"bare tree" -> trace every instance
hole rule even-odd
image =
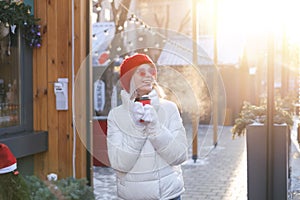
[[[111,107],[111,99],[113,90],[114,80],[114,72],[115,62],[113,61],[111,62],[110,62],[101,78],[105,83],[105,103],[103,111],[96,112],[96,115],[105,116],[107,116]],[[123,30],[124,32],[124,24],[127,19],[128,11],[131,1],[132,0],[122,0],[118,3],[121,3],[117,7],[113,0],[112,3],[112,10],[116,29],[115,35],[120,34]],[[117,46],[120,45],[118,40],[117,40],[115,36],[111,43],[110,47],[111,51],[115,51]]]

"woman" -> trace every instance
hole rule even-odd
[[[120,83],[124,90],[121,91],[122,104],[111,110],[108,116],[108,129],[107,136],[108,154],[111,166],[117,172],[117,193],[120,198],[128,200],[179,200],[181,195],[184,191],[184,184],[180,165],[187,159],[187,144],[186,133],[179,113],[176,105],[172,102],[161,98],[162,91],[156,83],[157,71],[156,67],[152,60],[146,55],[142,54],[136,54],[125,59],[120,67]],[[150,104],[144,104],[136,100],[147,95],[150,97]]]

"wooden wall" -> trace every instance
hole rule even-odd
[[[34,50],[33,60],[33,84],[34,106],[34,130],[48,130],[49,136],[48,145],[49,143],[48,152],[35,155],[35,174],[45,179],[48,173],[57,173],[60,178],[64,178],[72,175],[72,153],[73,146],[72,111],[72,16],[72,1],[58,0],[34,0],[34,8],[35,16],[41,19],[40,23],[42,26],[42,47],[38,49]],[[75,13],[75,43],[75,62],[74,64],[76,73],[78,71],[81,63],[86,58],[87,46],[87,19],[88,14],[87,9],[88,5],[88,1],[84,0],[74,0]],[[59,78],[69,78],[68,91],[69,98],[68,102],[69,108],[67,111],[57,111],[55,105],[54,83]],[[76,139],[76,178],[82,178],[87,176],[86,169],[86,150],[80,139]]]

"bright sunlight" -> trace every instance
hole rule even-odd
[[[256,36],[265,36],[269,34],[274,34],[275,38],[285,34],[290,42],[300,44],[300,28],[298,20],[300,17],[299,9],[300,5],[300,0],[218,0],[218,30],[220,34],[240,35],[246,37],[255,35]]]

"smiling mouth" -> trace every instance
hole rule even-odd
[[[146,80],[142,82],[145,84],[151,84],[153,82],[150,80]]]

